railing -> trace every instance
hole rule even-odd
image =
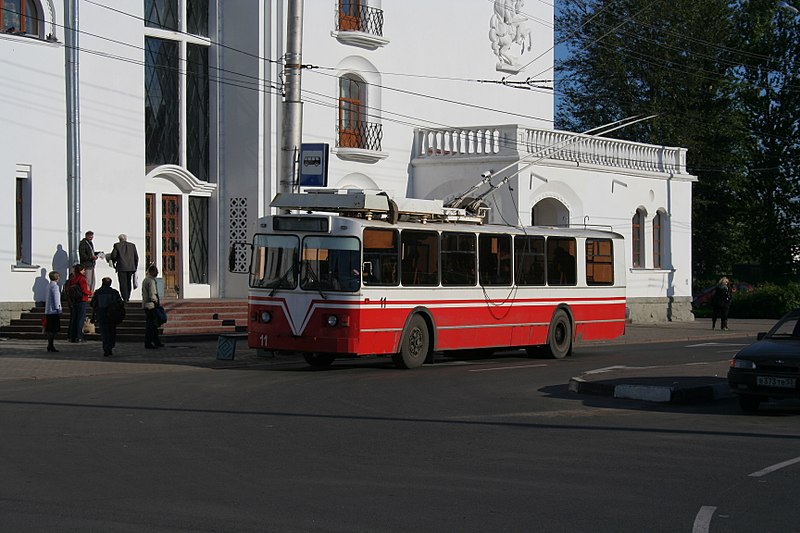
[[[343,7],[341,3],[337,3],[336,31],[357,31],[381,37],[383,36],[383,31],[384,15],[382,10],[353,2],[349,2]]]
[[[442,129],[418,129],[415,133],[415,158],[463,158],[497,156],[526,158],[531,161],[538,159],[555,160],[642,171],[675,174],[686,174],[686,150],[682,148],[667,147],[560,131],[529,129],[514,125]]]
[[[366,122],[361,122],[347,128],[343,128],[341,124],[337,123],[336,147],[343,148],[355,148],[379,152],[381,151],[382,134],[382,124]]]

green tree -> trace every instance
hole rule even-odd
[[[731,73],[737,65],[737,40],[733,7],[724,0],[677,0],[670,2],[663,0],[577,0],[563,5],[557,17],[557,37],[567,45],[568,56],[557,65],[556,88],[562,99],[557,114],[557,127],[578,131],[628,116],[658,113],[654,120],[621,130],[613,135],[636,141],[687,147],[689,171],[700,179],[694,188],[693,215],[693,255],[695,275],[709,277],[730,271],[746,250],[743,237],[748,231],[747,221],[740,216],[741,196],[739,189],[745,182],[746,140],[747,117],[744,109],[737,104],[737,80]]]
[[[800,249],[800,147],[800,50],[800,16],[777,8],[775,2],[768,0],[747,0],[738,3],[736,15],[737,34],[740,38],[741,64],[734,73],[738,80],[738,100],[746,117],[749,134],[746,147],[748,163],[742,186],[738,188],[738,198],[751,229],[745,236],[748,259],[759,266],[764,278],[771,280],[781,279],[793,272]]]

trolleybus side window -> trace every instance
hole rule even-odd
[[[250,270],[249,283],[251,287],[272,288],[283,288],[294,289],[297,284],[297,276],[296,269],[299,240],[296,236],[271,235],[257,234],[254,238],[253,257]]]
[[[477,281],[476,268],[477,264],[476,241],[476,235],[469,233],[443,232],[441,236],[441,257],[442,285],[449,285],[474,286]]]
[[[586,279],[587,285],[613,285],[614,281],[613,264],[613,244],[611,239],[586,239]]]
[[[300,285],[302,289],[309,290],[332,291],[357,291],[360,287],[361,280],[360,263],[360,248],[358,239],[353,237],[307,236],[303,240],[300,267]]]
[[[365,285],[373,285],[394,286],[399,283],[398,273],[399,257],[399,245],[398,230],[365,228],[363,235],[364,260],[362,272]]]
[[[549,237],[546,242],[548,263],[547,268],[547,280],[549,285],[576,285],[577,281],[576,268],[576,243],[574,238],[563,238]]]
[[[401,262],[401,280],[403,285],[413,286],[418,285],[433,286],[438,285],[439,281],[438,265],[439,261],[439,237],[437,232],[430,231],[404,230],[401,234],[401,245],[402,249]]]
[[[545,285],[545,241],[544,237],[538,236],[516,236],[514,242],[514,253],[515,275],[516,284],[522,286],[541,285]]]
[[[479,261],[480,281],[482,285],[510,285],[512,281],[511,235],[487,234],[479,234]]]

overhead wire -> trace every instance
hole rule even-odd
[[[215,67],[210,67],[221,73],[234,75],[238,77],[248,78],[254,81],[253,85],[246,84],[244,79],[234,81],[221,76],[217,77],[209,76],[209,81],[233,87],[265,92],[269,94],[280,95],[279,88],[270,81],[262,82],[259,77]],[[396,91],[415,96],[429,98],[439,101],[476,108],[484,110],[536,120],[552,122],[552,120],[534,116],[510,112],[499,109],[476,105],[417,92],[376,84],[375,86],[383,89]],[[386,119],[383,115],[372,115],[404,125],[414,127],[419,127],[432,124],[440,127],[457,129],[457,126],[447,125],[428,120],[423,118],[397,113],[382,109],[382,113],[401,117],[409,120]],[[141,61],[84,47],[79,47],[80,51],[90,54],[143,66],[147,66],[146,61]],[[241,53],[257,59],[281,65],[281,61],[263,57],[240,49],[223,45],[209,39],[209,43]],[[111,38],[79,30],[83,34],[120,45],[126,46],[148,53],[145,48]],[[89,0],[87,2],[120,14],[140,20],[144,18]],[[440,77],[397,73],[391,73],[398,76],[423,77],[454,81],[462,81],[457,78]],[[316,100],[315,104],[335,109],[339,106]],[[338,98],[311,91],[309,92],[321,97],[336,100],[338,105]],[[188,71],[177,68],[175,72],[186,75]],[[170,68],[155,64],[152,68],[159,69]],[[643,162],[632,159],[621,159],[632,163]],[[466,78],[463,81],[477,81]],[[182,62],[192,64],[187,59]],[[192,35],[185,32],[177,32],[187,35]],[[331,70],[336,70],[329,67],[322,67]],[[67,30],[63,25],[58,26]],[[511,142],[512,145],[521,143]],[[319,72],[323,75],[331,75]]]

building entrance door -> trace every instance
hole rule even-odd
[[[147,275],[147,270],[151,264],[156,264],[156,266],[161,266],[156,263],[155,241],[156,215],[156,203],[155,194],[151,193],[146,193],[145,198],[145,270],[144,275]]]
[[[164,282],[164,298],[180,298],[181,287],[181,195],[162,195],[162,243],[163,265],[162,275]]]

